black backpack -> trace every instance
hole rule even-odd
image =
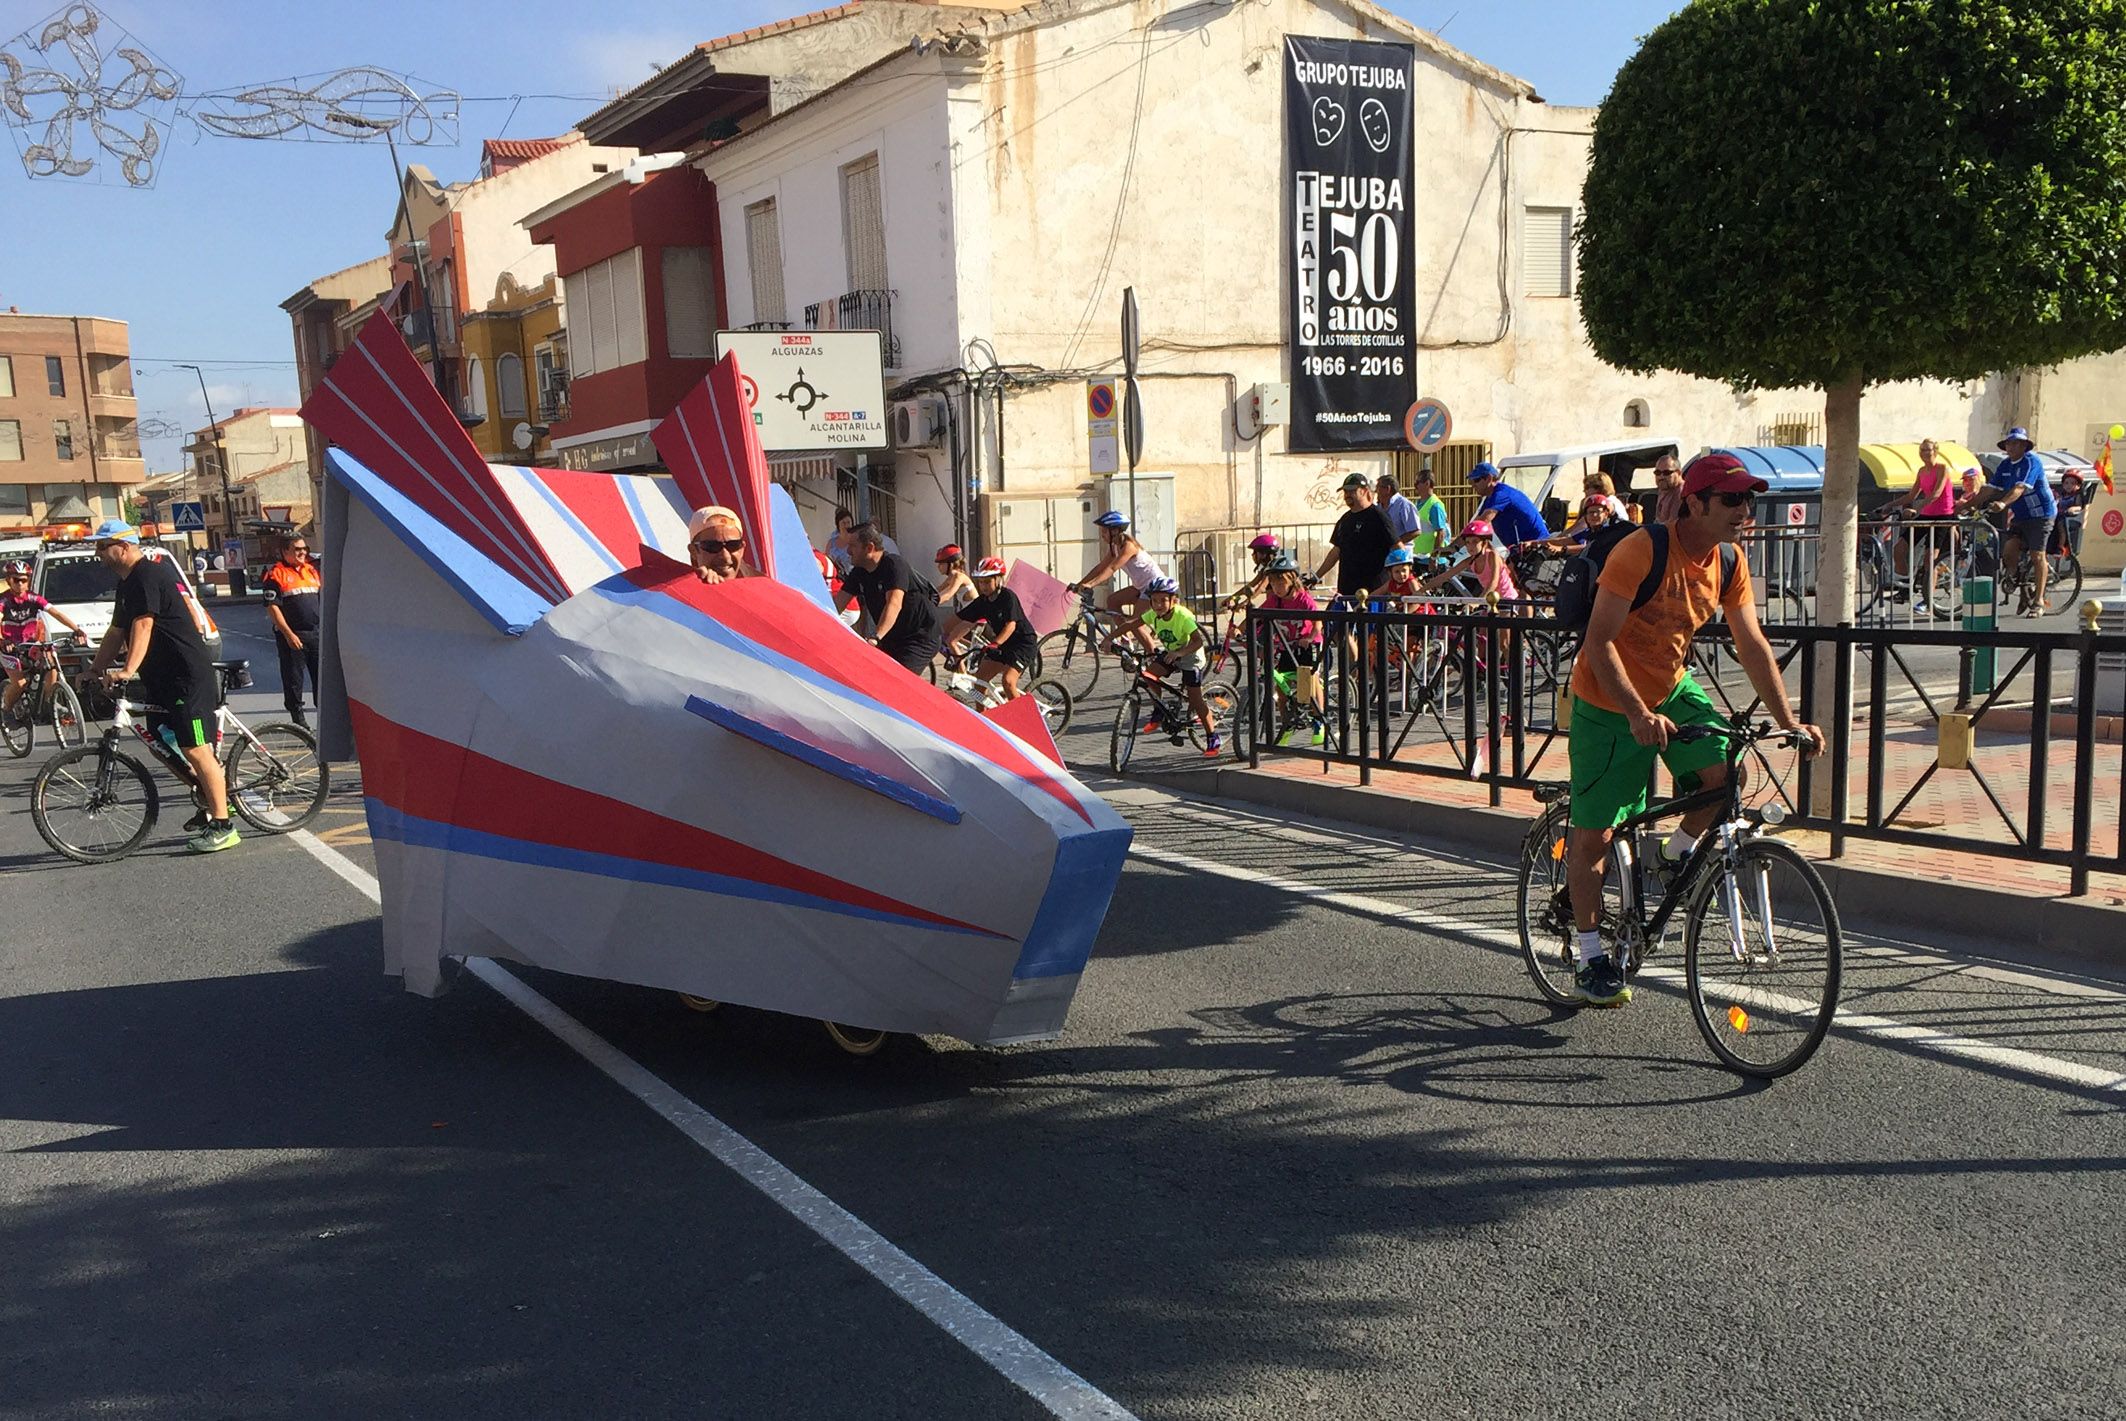
[[[1593,533],[1584,548],[1566,561],[1555,588],[1555,615],[1560,625],[1583,630],[1591,617],[1601,571],[1614,548],[1632,534],[1643,530],[1638,526],[1625,522],[1609,524]],[[1653,544],[1649,570],[1632,600],[1632,611],[1641,608],[1657,593],[1665,572],[1668,549],[1668,527],[1656,521],[1643,527]],[[1733,543],[1720,543],[1721,574],[1720,597],[1724,603],[1739,569],[1739,550]]]

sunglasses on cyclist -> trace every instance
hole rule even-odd
[[[731,540],[701,539],[695,541],[692,545],[695,549],[705,553],[720,550],[730,553],[737,553],[745,547],[745,540],[740,538]]]
[[[1755,494],[1748,491],[1729,491],[1709,494],[1708,497],[1731,509],[1743,507],[1753,501]]]

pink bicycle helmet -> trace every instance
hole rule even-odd
[[[1466,538],[1490,539],[1494,537],[1494,528],[1488,520],[1481,518],[1473,518],[1465,526],[1461,535]]]
[[[1266,551],[1274,553],[1280,550],[1282,546],[1280,538],[1274,532],[1266,532],[1258,535],[1250,542],[1249,547],[1251,551]]]

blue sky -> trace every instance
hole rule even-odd
[[[194,427],[205,423],[196,378],[174,362],[202,363],[218,413],[241,403],[292,403],[295,389],[289,327],[277,304],[314,277],[379,253],[396,204],[391,163],[383,147],[214,138],[179,120],[154,189],[28,178],[10,147],[0,147],[0,309],[109,316],[130,321],[141,413]],[[472,177],[481,138],[563,132],[617,86],[629,86],[697,41],[816,8],[820,0],[634,0],[612,8],[549,0],[463,0],[440,6],[421,0],[365,0],[358,4],[290,4],[285,0],[98,0],[99,8],[197,93],[372,63],[467,95],[457,149],[426,148],[414,155],[447,181]],[[1387,0],[1388,7],[1486,61],[1527,78],[1552,103],[1596,104],[1643,34],[1676,8],[1672,0]],[[0,41],[46,22],[60,0],[0,0]],[[150,469],[177,467],[176,440],[149,440]]]

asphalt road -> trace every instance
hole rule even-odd
[[[588,1031],[807,1181],[1114,1407],[1148,1417],[2113,1416],[2126,1371],[2120,1272],[2126,1191],[2126,994],[2107,985],[1901,946],[1869,945],[1850,966],[1846,1009],[1934,1034],[1840,1031],[1801,1074],[1761,1088],[1713,1064],[1680,997],[1652,990],[1623,1011],[1574,1015],[1544,1007],[1500,939],[1512,901],[1501,869],[1456,853],[1114,785],[1140,838],[1062,1041],[1002,1051],[902,1038],[868,1061],[842,1056],[814,1023],[734,1007],[699,1016],[665,993],[510,968]],[[299,841],[256,837],[215,858],[186,857],[171,822],[131,861],[76,867],[43,848],[24,807],[35,758],[0,765],[0,1417],[1015,1417],[1050,1411],[704,1149],[479,980],[427,1002],[383,979],[371,902]],[[264,673],[239,708],[274,713],[271,652],[254,611],[231,611],[229,646]],[[369,863],[352,777],[318,833],[358,867]]]

